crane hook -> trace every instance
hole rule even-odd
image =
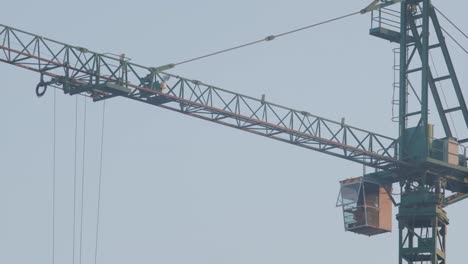
[[[36,93],[37,97],[42,97],[45,93],[47,89],[47,83],[43,81],[43,76],[41,73],[41,79],[39,83],[37,84],[36,89]],[[42,87],[42,91],[41,89]]]

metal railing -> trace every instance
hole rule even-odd
[[[400,30],[400,12],[392,9],[390,8],[383,8],[376,10],[372,11],[371,16],[371,28],[380,28],[384,27],[393,30]]]

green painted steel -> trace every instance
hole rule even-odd
[[[429,93],[428,89],[429,85],[429,70],[430,72],[429,63],[429,16],[430,0],[423,0],[422,11],[422,30],[421,35],[422,43],[421,62],[422,66],[421,87],[421,120],[420,125],[423,129],[423,135],[425,143],[423,147],[423,154],[426,158],[429,156],[428,145],[429,140],[429,136],[425,128],[429,126]]]
[[[464,173],[466,165],[466,154],[461,156],[455,144],[468,142],[468,139],[455,139],[452,132],[454,129],[447,120],[447,113],[461,112],[465,123],[468,129],[468,113],[460,85],[435,11],[430,0],[401,0],[399,32],[397,32],[394,25],[376,20],[378,26],[371,29],[370,34],[394,42],[397,34],[400,47],[399,84],[399,121],[398,158],[415,166],[416,170],[398,170],[397,175],[373,173],[365,176],[381,180],[382,184],[393,178],[398,179],[401,187],[401,196],[397,218],[399,225],[399,264],[429,263],[446,264],[446,232],[449,221],[444,207],[468,198],[468,190],[453,186],[448,180],[460,173]],[[458,101],[459,105],[451,108],[444,107],[438,90],[437,83],[445,80],[450,80]],[[447,76],[434,76],[429,63],[432,49],[440,49],[448,72]],[[430,95],[434,100],[436,109],[445,134],[439,138],[434,138],[434,131],[429,119],[429,99]],[[409,93],[410,77],[415,75],[420,78],[420,87],[411,86],[413,94],[419,89],[418,105],[409,105]],[[374,9],[380,19],[388,19],[382,18],[383,14],[393,14],[389,10],[381,11]],[[456,171],[450,171],[443,169],[454,166],[458,167]],[[419,111],[408,113],[409,108],[419,108]],[[435,37],[430,39],[431,27],[435,33]],[[446,196],[446,191],[450,189],[454,194]],[[451,154],[451,148],[455,148],[457,152]],[[409,125],[411,119],[418,122]],[[431,43],[432,39],[436,39],[437,43]],[[375,8],[375,4],[369,8]]]
[[[96,101],[105,100],[120,96],[209,121],[348,160],[374,168],[375,172],[364,176],[386,187],[398,182],[402,190],[399,204],[392,198],[393,203],[399,207],[399,263],[446,263],[446,230],[449,223],[444,207],[468,198],[468,171],[465,155],[450,153],[450,144],[468,142],[468,139],[453,139],[452,128],[447,120],[447,113],[461,112],[468,130],[468,110],[435,12],[430,0],[377,0],[360,12],[373,12],[372,20],[377,19],[377,26],[370,29],[372,35],[398,43],[400,48],[399,97],[399,138],[395,139],[333,121],[302,111],[282,106],[266,101],[264,96],[260,99],[240,94],[165,72],[175,66],[171,64],[157,67],[146,67],[128,61],[124,55],[115,57],[108,55],[96,53],[84,48],[66,44],[9,27],[0,25],[0,61],[39,73],[40,79],[36,92],[40,95],[39,89],[54,86],[71,95],[86,95]],[[450,79],[460,105],[450,108],[444,108],[435,83]],[[431,49],[441,48],[449,74],[445,76],[434,76],[429,65]],[[420,78],[419,97],[418,111],[409,113],[408,97],[409,75],[417,74]],[[441,138],[434,138],[432,126],[429,121],[428,102],[431,94],[445,133]],[[430,44],[431,21],[439,43]],[[399,21],[383,22],[382,15],[398,16]],[[393,11],[388,8],[400,2],[400,11]],[[409,125],[409,117],[418,120],[417,124]],[[456,193],[446,197],[446,191]]]
[[[456,73],[455,68],[452,62],[450,54],[446,44],[445,38],[434,8],[430,8],[430,16],[432,21],[434,25],[435,32],[437,36],[442,53],[443,53],[444,59],[448,69],[450,79],[451,79],[454,90],[458,100],[459,106],[456,111],[461,111],[466,125],[468,128],[468,111],[467,107],[459,81]],[[447,110],[444,110],[444,114],[447,114]]]
[[[0,25],[0,61],[39,73],[42,85],[53,85],[61,89],[67,94],[74,95],[81,94],[91,98],[95,101],[105,100],[120,96],[241,130],[360,163],[377,169],[394,171],[410,165],[397,159],[397,148],[395,139],[374,133],[339,122],[316,116],[306,111],[297,110],[269,102],[263,98],[257,98],[233,92],[197,81],[161,71],[170,68],[171,64],[160,67],[147,67],[130,62],[123,56],[112,56],[93,52],[88,49],[66,44],[9,27]],[[51,78],[44,83],[44,78]]]
[[[400,86],[399,91],[399,138],[400,136],[399,145],[399,158],[400,160],[404,159],[407,155],[407,151],[405,141],[406,141],[404,136],[405,134],[407,122],[406,123],[406,118],[401,118],[406,116],[408,111],[406,101],[407,103],[407,91],[408,87],[407,80],[407,44],[408,40],[407,33],[407,19],[406,10],[408,10],[408,4],[404,1],[401,5],[401,11],[400,30],[400,67],[399,82]],[[401,32],[405,32],[403,35]]]
[[[429,263],[446,264],[446,240],[447,228],[449,221],[446,212],[442,209],[440,205],[443,195],[437,191],[431,191],[426,187],[432,187],[431,184],[425,186],[423,185],[413,189],[408,186],[406,192],[402,194],[402,198],[397,219],[399,222],[399,263]]]

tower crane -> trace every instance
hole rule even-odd
[[[85,48],[63,43],[0,24],[0,61],[14,66],[39,73],[40,80],[36,87],[37,96],[43,96],[49,87],[61,89],[65,94],[87,96],[95,102],[123,97],[183,114],[352,161],[376,169],[362,177],[342,181],[338,206],[343,209],[345,231],[371,236],[391,231],[392,204],[398,207],[399,263],[446,263],[446,237],[449,220],[444,208],[468,197],[468,171],[466,153],[462,144],[468,143],[468,138],[455,138],[454,125],[449,122],[448,115],[457,112],[463,117],[461,121],[468,130],[468,111],[457,76],[436,11],[430,0],[376,0],[362,10],[362,14],[372,13],[372,25],[369,34],[398,44],[399,64],[398,68],[399,77],[395,85],[398,95],[398,138],[392,138],[348,125],[344,120],[337,122],[303,111],[293,109],[269,102],[264,96],[257,98],[233,92],[167,72],[176,65],[170,64],[158,67],[147,67],[129,61],[125,56],[115,56],[93,52]],[[441,53],[448,74],[438,77],[430,65],[430,53],[437,50]],[[448,106],[443,104],[437,84],[441,82],[447,83],[457,97],[456,105]],[[429,114],[429,97],[432,97],[444,134],[435,137]],[[392,196],[393,184],[401,187],[401,198],[398,203]],[[417,99],[410,98],[410,89]]]

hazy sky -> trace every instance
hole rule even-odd
[[[172,264],[345,263],[397,263],[398,236],[396,222],[392,233],[370,238],[344,232],[341,210],[335,207],[340,179],[362,176],[362,167],[351,162],[196,119],[126,99],[116,98],[107,101],[101,203],[101,212],[97,264],[156,263]],[[134,62],[149,66],[157,66],[189,58],[359,10],[371,0],[347,1],[206,0],[192,1],[107,1],[44,1],[7,1],[2,4],[2,18],[0,23],[99,52],[124,53]],[[220,56],[174,68],[171,72],[255,97],[266,94],[269,101],[337,120],[345,116],[348,124],[393,137],[397,137],[397,124],[392,122],[393,44],[368,35],[371,15],[363,15]],[[2,94],[0,98],[0,234],[0,263],[17,264],[51,264],[52,195],[53,90],[38,100],[34,91],[40,75],[0,63]],[[57,91],[57,168],[56,263],[72,263],[73,259],[75,98]],[[81,257],[84,264],[94,263],[97,199],[97,191],[102,104],[88,101],[85,166],[84,215]],[[468,216],[465,201],[447,209],[451,222],[448,235],[449,263],[463,263],[466,259],[465,246]],[[468,32],[467,1],[433,1],[436,5]],[[468,95],[468,56],[449,42],[463,91]],[[78,232],[82,166],[83,99],[79,97],[79,128],[77,209],[76,222]],[[75,263],[79,263],[79,234],[75,244]],[[457,35],[467,48],[468,41]]]

